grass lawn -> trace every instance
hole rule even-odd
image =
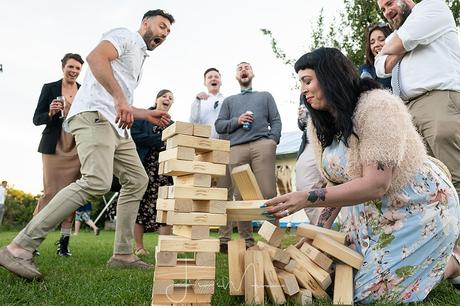
[[[110,231],[102,231],[100,237],[88,232],[82,231],[80,235],[71,237],[70,248],[74,256],[67,258],[62,258],[55,255],[56,246],[54,244],[58,238],[59,232],[52,232],[41,246],[40,251],[41,255],[37,260],[40,271],[44,274],[45,280],[41,282],[28,282],[12,275],[4,269],[0,267],[0,305],[150,305],[153,275],[153,271],[149,271],[118,269],[107,269],[104,265],[111,255],[114,233]],[[244,305],[244,297],[230,297],[226,286],[228,278],[227,256],[218,254],[217,259],[216,292],[213,297],[213,305]],[[444,282],[430,294],[425,302],[413,305],[460,305],[460,296],[456,296],[450,284]],[[4,246],[15,236],[17,232],[7,231],[0,231],[0,246]],[[151,254],[153,253],[157,238],[157,234],[145,234],[145,241]],[[283,243],[287,244],[296,239],[290,235]],[[331,305],[324,301],[315,303],[315,305]],[[144,260],[153,263],[153,254]]]

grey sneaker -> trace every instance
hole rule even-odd
[[[42,274],[38,270],[33,260],[33,258],[29,259],[19,258],[21,257],[16,257],[8,250],[6,246],[0,249],[0,266],[2,266],[9,271],[21,277],[31,280],[38,279],[42,279]]]
[[[148,269],[152,269],[153,267],[154,266],[145,262],[140,259],[130,262],[124,261],[111,257],[107,263],[107,267],[112,268],[131,268]]]

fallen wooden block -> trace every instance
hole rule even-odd
[[[363,256],[355,251],[341,244],[329,237],[324,235],[318,234],[313,241],[313,246],[321,250],[347,264],[359,270],[361,268],[363,261]]]
[[[296,278],[294,274],[285,271],[281,269],[276,268],[276,272],[280,283],[285,294],[289,296],[291,296],[299,292],[300,289]]]
[[[207,239],[193,240],[186,238],[176,236],[160,235],[158,238],[158,251],[183,252],[219,252],[219,239]]]
[[[195,187],[173,186],[169,186],[169,190],[168,197],[171,198],[175,198],[201,200],[227,200],[227,188],[211,188]]]
[[[228,267],[229,283],[229,287],[230,295],[244,295],[244,256],[246,249],[245,240],[241,239],[239,240],[234,240],[228,241]]]
[[[177,159],[178,160],[184,160],[193,161],[195,158],[195,149],[186,147],[177,147],[172,149],[163,151],[160,152],[158,162],[161,163],[165,162],[165,161]]]
[[[229,152],[223,151],[209,151],[211,152],[207,152],[201,153],[195,156],[195,160],[206,162],[221,164],[225,164],[225,165],[229,164],[230,156]]]
[[[210,231],[209,226],[203,225],[182,225],[174,224],[173,227],[173,234],[178,236],[185,237],[191,239],[206,239],[210,237]]]
[[[286,231],[282,229],[271,223],[267,221],[264,221],[258,232],[259,235],[267,241],[267,243],[275,247],[279,247],[283,238],[285,232]]]
[[[191,174],[187,175],[179,176],[175,177],[175,186],[181,186],[200,187],[211,187],[212,180],[212,176],[207,174]]]
[[[181,286],[177,283],[174,287],[172,294],[154,294],[152,298],[152,303],[157,304],[165,304],[169,305],[174,304],[185,304],[189,303],[196,304],[211,303],[212,294],[195,294],[193,289],[193,285],[185,285]]]
[[[167,219],[166,223],[169,225],[190,225],[223,226],[227,224],[227,219],[225,214],[215,214],[195,212],[185,213],[181,213],[173,211],[167,211]]]
[[[269,254],[267,250],[262,251],[263,258],[263,262],[264,276],[265,280],[264,283],[267,290],[268,295],[271,301],[272,301],[276,304],[284,304],[286,301],[282,287],[280,283],[276,272]]]
[[[245,270],[244,276],[245,292],[245,303],[252,305],[259,305],[264,303],[264,266],[263,255],[262,251],[249,250],[245,252],[244,256]]]
[[[288,264],[291,258],[289,254],[285,251],[281,249],[277,248],[262,241],[257,241],[257,245],[260,249],[268,251],[269,254],[272,260],[272,261],[276,261],[280,262],[284,264]]]
[[[332,282],[329,272],[325,271],[318,266],[313,262],[304,254],[298,249],[295,246],[291,245],[286,248],[286,252],[290,254],[291,258],[293,259],[307,271],[318,283],[325,291],[331,284]]]
[[[247,164],[233,168],[231,174],[236,186],[238,189],[243,200],[263,200],[263,196],[261,192],[256,179],[249,165]]]
[[[314,240],[317,234],[322,234],[328,236],[338,242],[342,244],[345,244],[346,240],[346,234],[332,230],[312,225],[308,224],[302,224],[297,227],[296,234],[300,236],[308,238]]]
[[[179,160],[171,159],[173,160],[168,160],[162,163],[161,173],[159,170],[159,174],[163,175],[172,176],[179,176],[191,174],[202,174],[214,176],[225,176],[226,166],[224,165],[198,161]]]
[[[211,136],[212,129],[210,125],[202,124],[193,124],[193,136],[206,138],[210,138]]]
[[[161,137],[162,141],[164,141],[176,135],[180,134],[189,135],[193,135],[193,125],[192,123],[177,121],[171,125],[164,129],[161,134],[162,138]]]
[[[179,146],[190,147],[195,149],[197,153],[202,153],[212,151],[225,151],[230,152],[230,141],[226,140],[212,139],[208,139],[199,137],[184,135],[179,134],[167,139],[166,148],[169,149]]]
[[[178,263],[175,267],[161,267],[159,266],[155,267],[155,274],[156,280],[197,280],[202,279],[215,280],[215,267],[207,266],[196,266],[192,264],[186,263]]]
[[[331,259],[315,248],[308,243],[304,243],[299,250],[303,253],[308,257],[315,263],[324,270],[328,271],[332,264],[332,259]]]
[[[353,267],[343,264],[336,264],[335,269],[335,277],[334,288],[333,301],[333,305],[354,305],[353,294],[354,294],[353,287]]]
[[[306,305],[310,305],[313,303],[312,298],[312,293],[310,290],[302,288],[298,293],[293,296],[293,301],[294,301],[296,305],[304,306]]]
[[[320,299],[329,299],[329,297],[325,291],[321,287],[318,283],[309,273],[302,265],[298,264],[295,260],[291,260],[288,265],[284,266],[285,271],[292,273],[296,276],[298,282],[301,287],[311,290],[313,296]]]

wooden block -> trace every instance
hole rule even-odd
[[[193,200],[189,199],[157,199],[157,210],[169,211],[184,212],[191,212],[193,207]]]
[[[353,267],[343,264],[336,264],[335,269],[335,277],[334,288],[333,301],[333,305],[354,305],[353,296],[354,291],[353,288]]]
[[[313,241],[313,246],[321,250],[347,264],[359,270],[361,268],[363,261],[363,256],[355,251],[341,244],[329,237],[318,233]]]
[[[155,274],[156,280],[190,280],[207,279],[211,280],[215,279],[215,267],[207,266],[197,266],[187,263],[179,263],[174,267],[155,267]]]
[[[293,259],[299,264],[305,268],[308,272],[318,283],[324,290],[330,286],[332,282],[330,275],[327,271],[325,271],[318,266],[313,262],[304,254],[298,249],[294,246],[290,244],[286,250],[290,255],[292,259]]]
[[[172,280],[164,280],[154,279],[153,284],[153,290],[152,288],[153,294],[171,294],[173,293],[174,285],[174,281]]]
[[[195,160],[206,162],[221,164],[225,164],[225,165],[229,164],[230,158],[230,154],[229,152],[221,151],[209,151],[211,152],[207,152],[199,154],[195,156]]]
[[[160,186],[158,190],[158,199],[168,199],[169,190],[169,186]]]
[[[329,299],[329,296],[327,294],[316,281],[308,272],[303,266],[298,264],[295,260],[291,260],[288,265],[284,266],[285,271],[292,273],[296,276],[298,282],[301,287],[311,290],[313,296],[320,299]]]
[[[249,221],[260,220],[258,221],[267,220],[273,220],[273,219],[265,215],[257,214],[228,214],[227,216],[227,220],[230,221]]]
[[[212,129],[210,125],[202,124],[193,124],[193,136],[206,138],[210,138]]]
[[[164,266],[168,267],[177,265],[177,252],[163,251],[157,251],[155,254],[155,260],[156,266]]]
[[[192,123],[176,121],[171,125],[162,131],[162,140],[164,141],[176,135],[180,134],[189,135],[193,135],[193,125]]]
[[[154,294],[153,296],[152,303],[157,304],[168,304],[168,305],[172,304],[177,305],[175,304],[194,303],[192,304],[201,303],[211,303],[212,295],[202,294],[195,294],[193,290],[193,286],[189,285],[181,286],[175,285],[174,291],[172,294],[168,295]]]
[[[227,200],[227,188],[214,188],[192,187],[174,186],[169,186],[169,191],[168,198],[175,198],[201,200]]]
[[[167,140],[166,146],[168,150],[169,149],[179,146],[195,148],[197,153],[202,153],[212,151],[223,151],[230,152],[230,141],[226,140],[212,139],[207,139],[199,137],[184,135],[175,135]]]
[[[215,176],[225,176],[226,167],[225,165],[208,163],[208,162],[195,161],[179,160],[173,160],[164,161],[163,171],[158,173],[160,174],[170,176],[179,176],[191,174],[205,174]]]
[[[338,242],[342,244],[345,244],[346,240],[346,234],[332,230],[312,225],[308,224],[302,224],[297,227],[296,234],[300,236],[308,238],[314,240],[317,234],[322,234],[328,236]]]
[[[211,187],[212,177],[211,175],[205,174],[191,174],[187,175],[179,176],[175,177],[175,186],[181,186],[200,187]]]
[[[272,220],[273,218],[266,214],[266,207],[260,207],[264,205],[264,201],[228,201],[226,210],[228,221],[241,221],[264,220]]]
[[[214,294],[215,285],[215,281],[213,280],[200,280],[202,279],[193,281],[193,289],[195,294]]]
[[[259,235],[267,241],[267,243],[275,247],[279,247],[281,244],[281,242],[285,232],[285,230],[280,228],[273,224],[267,221],[264,221],[258,232]]]
[[[286,301],[282,287],[278,279],[278,277],[269,254],[266,250],[262,251],[263,256],[263,260],[264,276],[265,280],[264,283],[267,290],[268,295],[271,301],[272,301],[276,304],[284,304]]]
[[[227,219],[225,214],[214,214],[197,212],[183,213],[176,212],[172,211],[167,211],[167,224],[172,225],[195,225],[216,226],[222,226],[227,224]]]
[[[197,225],[173,225],[173,234],[178,236],[185,237],[191,239],[206,239],[210,237],[209,234],[210,231],[209,226]]]
[[[158,238],[158,243],[159,251],[182,252],[219,252],[219,239],[209,239],[193,240],[186,238],[175,236],[160,235]]]
[[[275,269],[280,283],[285,294],[289,296],[291,296],[299,292],[300,289],[296,278],[294,274],[285,271],[280,269]]]
[[[167,213],[169,212],[165,211],[157,210],[156,221],[158,223],[166,223],[167,221]]]
[[[231,174],[235,184],[239,191],[243,200],[262,200],[264,199],[259,187],[256,179],[249,165],[245,164],[234,168],[233,169]]]
[[[175,159],[180,160],[184,160],[193,161],[195,158],[195,149],[186,147],[177,147],[175,148],[163,151],[160,152],[158,162],[162,163],[166,161]]]
[[[227,201],[221,201],[199,200],[193,200],[192,205],[192,212],[203,212],[217,214],[224,214],[226,213]]]
[[[257,245],[260,249],[268,251],[269,254],[272,260],[272,261],[276,261],[280,262],[284,264],[288,264],[290,260],[290,254],[283,250],[270,245],[262,241],[257,241]]]
[[[196,252],[195,255],[195,261],[196,265],[201,266],[215,266],[216,264],[216,254],[211,252]]]
[[[312,297],[312,293],[310,290],[302,288],[298,293],[293,296],[293,301],[294,301],[296,305],[304,306],[313,304]]]
[[[253,245],[255,246],[252,246],[246,249],[248,250],[252,250],[261,251],[261,247],[260,249],[257,245]]]
[[[246,247],[244,238],[239,240],[232,240],[228,242],[228,267],[229,283],[229,287],[230,295],[244,295],[244,255],[246,251]]]
[[[328,271],[332,264],[332,259],[331,259],[315,248],[308,243],[305,242],[301,247],[300,250],[303,253],[315,263],[324,270]]]
[[[245,292],[245,303],[251,305],[258,305],[264,303],[264,270],[263,255],[262,251],[256,251],[250,250],[245,252],[244,256],[245,270],[244,276]]]

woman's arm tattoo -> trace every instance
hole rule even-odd
[[[334,221],[338,214],[340,210],[340,208],[332,207],[327,207],[322,210],[317,222],[317,226],[328,228],[331,228]]]
[[[321,189],[314,190],[309,192],[307,199],[309,202],[313,203],[317,201],[318,199],[324,201],[325,201],[327,192],[325,188],[321,188]]]

